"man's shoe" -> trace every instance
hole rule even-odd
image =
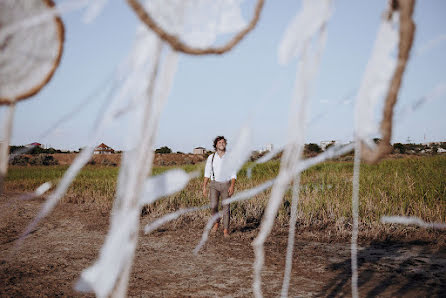
[[[224,236],[225,238],[229,238],[230,236],[228,229],[224,229]]]
[[[211,231],[212,234],[215,234],[217,232],[219,225],[218,223],[215,223]]]

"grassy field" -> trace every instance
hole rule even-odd
[[[361,225],[363,229],[377,227],[381,215],[396,215],[417,216],[427,221],[445,222],[446,218],[446,156],[438,156],[392,159],[385,160],[377,165],[362,165],[360,177],[360,209]],[[330,161],[315,166],[304,172],[301,179],[301,194],[299,200],[299,225],[323,227],[329,225],[340,231],[348,230],[351,220],[352,162]],[[75,180],[64,199],[65,202],[91,204],[100,208],[110,208],[113,200],[119,167],[87,166]],[[41,184],[47,181],[57,182],[62,176],[68,166],[11,167],[5,183],[6,191],[15,192],[32,191]],[[202,176],[192,180],[186,188],[174,195],[165,198],[146,208],[145,212],[158,216],[184,207],[208,204],[208,199],[203,197],[201,191]],[[270,189],[248,201],[231,204],[232,222],[242,225],[259,223],[270,194]],[[247,164],[238,174],[236,191],[248,189],[274,177],[278,173],[280,165],[278,159],[267,163],[255,166],[250,180],[246,174]],[[289,219],[291,190],[288,190],[277,218],[277,224],[286,225]],[[205,220],[209,215],[209,211],[203,211],[188,217]],[[186,171],[203,170],[204,164],[183,166]],[[174,167],[155,167],[152,174],[156,175]]]

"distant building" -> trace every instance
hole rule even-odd
[[[193,154],[205,154],[206,150],[205,148],[201,147],[197,147],[193,149]]]
[[[428,146],[432,147],[433,146],[439,146],[443,143],[439,142],[432,142],[428,143]]]
[[[103,143],[102,142],[99,146],[95,147],[94,152],[94,154],[113,154],[115,152],[112,148],[108,146]]]
[[[31,143],[24,146],[26,147],[42,147],[42,144],[35,142],[33,143]]]
[[[263,146],[262,147],[259,151],[259,153],[268,152],[274,151],[273,150],[273,146],[274,148],[273,144],[267,144]]]
[[[337,142],[334,140],[330,140],[332,141],[321,141],[320,144],[321,149],[325,151],[328,146],[333,145]]]

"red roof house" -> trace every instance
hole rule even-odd
[[[113,154],[115,150],[108,146],[103,143],[101,143],[101,144],[94,148],[94,154]]]

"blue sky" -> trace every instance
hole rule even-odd
[[[289,104],[291,99],[297,63],[296,59],[285,66],[278,64],[277,49],[287,26],[301,7],[301,1],[266,1],[258,26],[234,50],[223,56],[196,57],[181,55],[172,91],[161,116],[156,147],[167,145],[175,151],[191,152],[194,147],[201,146],[210,149],[212,140],[216,135],[226,135],[231,141],[248,118],[252,120],[255,150],[269,143],[279,146],[284,144],[287,133]],[[37,95],[18,104],[11,143],[15,145],[37,142],[62,149],[76,149],[86,144],[88,135],[106,100],[103,92],[114,71],[130,50],[138,20],[124,1],[109,1],[101,14],[90,25],[82,22],[82,11],[68,13],[63,16],[66,32],[65,47],[61,63],[50,83]],[[346,142],[352,139],[354,100],[373,46],[381,15],[386,5],[386,1],[355,1],[339,0],[334,2],[334,13],[328,25],[328,39],[312,97],[306,143],[333,139]],[[397,112],[414,103],[440,83],[446,82],[446,17],[446,0],[417,1],[414,18],[417,26],[414,46],[404,79],[397,107]],[[409,137],[412,142],[446,141],[446,116],[446,94],[423,105],[409,115],[402,115],[401,121],[395,123],[393,142],[406,142]],[[104,133],[103,142],[117,149],[124,148],[127,132],[124,118],[122,123],[116,122]],[[38,137],[62,116],[74,110],[87,99],[88,104],[57,128],[55,132],[43,138]],[[436,46],[417,56],[417,51],[437,37],[443,37]],[[244,6],[245,19],[249,19],[254,1],[247,0]]]

